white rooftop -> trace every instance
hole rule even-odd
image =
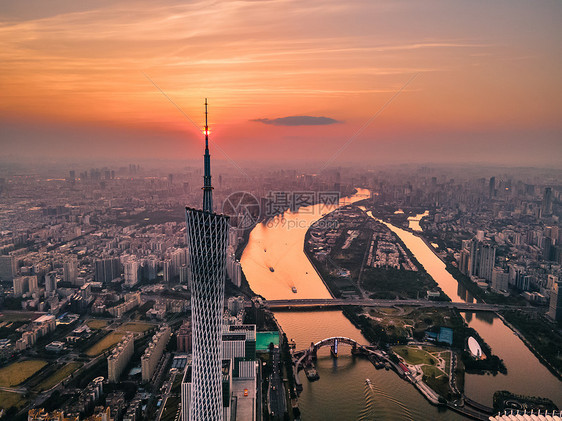
[[[489,417],[489,421],[562,421],[562,417],[558,411],[525,411],[511,410],[507,410],[502,414],[498,414],[494,416]]]
[[[48,321],[56,319],[54,315],[43,315],[33,321],[36,323],[43,323]]]

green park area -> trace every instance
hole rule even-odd
[[[12,407],[20,408],[24,406],[26,402],[26,400],[23,395],[16,393],[4,391],[0,391],[0,409],[6,410]]]
[[[107,320],[91,319],[86,322],[87,326],[91,329],[100,329],[105,328],[108,324]]]
[[[111,332],[91,347],[86,351],[86,355],[93,357],[98,355],[117,344],[125,335],[125,333],[117,332]]]
[[[438,378],[442,376],[446,378],[448,378],[445,373],[441,370],[434,366],[429,365],[425,365],[421,367],[424,374],[424,376]]]
[[[370,323],[377,326],[385,331],[388,336],[394,338],[393,343],[404,342],[412,337],[418,340],[423,340],[426,330],[435,329],[442,327],[448,327],[454,330],[462,326],[463,322],[462,318],[451,309],[429,308],[398,307],[400,308],[364,308],[361,315],[367,319]]]
[[[411,309],[395,308],[373,308],[369,309],[365,309],[370,319],[385,329],[388,334],[392,334],[401,338],[407,338],[411,336],[414,322],[410,317],[402,317]]]
[[[402,357],[408,364],[413,365],[426,365],[435,364],[435,360],[431,354],[422,349],[416,347],[406,346],[398,346],[391,348],[394,352]]]
[[[74,372],[80,368],[82,364],[76,362],[72,362],[67,364],[61,368],[57,370],[51,375],[42,381],[32,389],[39,392],[51,389],[53,387],[69,376]]]
[[[42,369],[48,362],[41,360],[26,360],[24,361],[16,362],[0,369],[0,386],[5,387],[12,387],[22,383],[38,371]]]
[[[0,313],[0,322],[7,322],[24,321],[28,321],[38,318],[41,314],[37,314],[33,312],[8,311],[10,312],[4,312]]]
[[[120,326],[118,330],[121,331],[137,333],[142,333],[155,327],[153,324],[142,322],[128,322]]]
[[[414,299],[425,296],[427,291],[435,288],[436,285],[432,278],[424,271],[420,270],[416,271],[408,271],[400,269],[368,267],[364,269],[361,279],[361,283],[363,288],[372,294],[372,298],[391,299],[398,297],[406,299]]]
[[[423,372],[423,380],[429,387],[442,396],[450,398],[449,375],[451,364],[451,351],[441,348],[436,347],[406,346],[396,346],[392,348],[393,352],[403,358],[408,365],[415,366]]]

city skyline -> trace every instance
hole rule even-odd
[[[396,419],[397,412],[410,419],[467,419],[457,412],[491,414],[496,392],[508,390],[502,400],[560,407],[560,336],[556,321],[562,317],[561,288],[560,171],[498,168],[488,175],[475,168],[398,167],[352,166],[313,176],[290,169],[260,168],[261,178],[247,179],[233,170],[220,174],[215,166],[214,208],[248,190],[266,210],[263,220],[244,236],[238,229],[228,230],[223,324],[223,358],[223,387],[230,389],[231,407],[244,420],[262,410],[281,417],[285,412],[302,413],[302,419],[356,419],[358,414],[372,414],[375,419]],[[58,176],[24,169],[0,177],[0,255],[0,351],[2,392],[0,406],[21,419],[58,409],[74,420],[126,412],[150,420],[188,414],[190,387],[199,347],[184,340],[183,326],[209,333],[219,320],[197,317],[197,305],[189,306],[190,301],[205,292],[207,316],[218,315],[217,284],[206,290],[205,282],[214,272],[207,237],[186,236],[184,205],[192,206],[192,222],[205,222],[206,212],[193,209],[202,207],[202,159],[196,169],[164,172],[135,165],[71,170],[63,165]],[[343,196],[361,200],[330,212],[306,204],[337,188]],[[301,359],[312,342],[318,344],[319,360]],[[436,381],[422,374],[428,370],[450,378],[450,382]],[[330,307],[313,311],[297,307],[310,301]],[[134,350],[123,342],[128,331],[135,335]],[[374,361],[349,353],[354,351],[374,353]],[[71,372],[54,390],[41,392],[41,385],[58,383]],[[461,392],[478,406],[458,402]],[[451,410],[432,405],[446,399]],[[17,380],[8,380],[15,369],[23,372]],[[453,370],[453,357],[465,365]],[[289,375],[298,368],[292,387]],[[385,362],[399,364],[384,371]],[[268,217],[276,209],[283,217]]]
[[[412,3],[322,2],[311,5],[286,1],[193,3],[128,1],[79,5],[61,0],[47,7],[37,1],[0,5],[2,17],[2,81],[5,99],[0,107],[0,119],[4,128],[1,158],[26,158],[30,149],[47,157],[91,157],[178,158],[193,159],[199,156],[203,118],[197,104],[208,95],[214,107],[213,141],[233,159],[305,160],[311,157],[321,162],[328,160],[377,113],[381,112],[337,158],[342,161],[403,162],[476,162],[559,166],[562,98],[559,78],[562,62],[557,47],[562,6],[557,2],[496,2],[492,4],[428,1]],[[215,159],[227,159],[218,150]]]
[[[562,54],[562,3],[558,0],[476,2],[467,0],[314,0],[99,0],[95,2],[27,0],[0,3],[0,258],[0,420],[122,421],[439,420],[562,419]]]

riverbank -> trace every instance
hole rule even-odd
[[[518,328],[508,321],[504,315],[500,313],[496,313],[497,315],[508,328],[512,330],[517,337],[522,340],[522,341],[527,347],[547,369],[560,380],[562,381],[562,372],[552,365],[533,345]]]
[[[340,298],[335,296],[333,291],[334,285],[330,286],[323,275],[322,274],[318,269],[316,264],[311,256],[311,254],[307,249],[306,245],[308,240],[308,236],[310,231],[308,230],[305,236],[305,240],[303,246],[303,251],[305,255],[326,289],[332,298]]]
[[[508,321],[504,315],[500,313],[494,313],[525,345],[550,372],[560,380],[562,381],[562,370],[557,369],[531,342],[523,332],[513,323]],[[472,282],[468,285],[465,281],[466,276],[459,276],[458,270],[452,271],[451,266],[437,251],[427,239],[419,232],[407,230],[422,240],[427,246],[445,265],[447,271],[477,299],[485,303],[486,301],[484,292]]]
[[[457,270],[453,271],[451,263],[444,259],[443,257],[436,249],[432,244],[423,234],[423,232],[407,229],[411,234],[421,239],[424,243],[445,266],[445,268],[450,275],[461,285],[466,289],[466,291],[470,292],[475,299],[485,302],[483,295],[483,291],[473,282],[469,278],[462,274]]]

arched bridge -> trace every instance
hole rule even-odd
[[[310,344],[309,348],[302,350],[293,352],[293,369],[295,380],[297,384],[297,388],[302,388],[298,375],[299,370],[312,366],[312,362],[317,356],[317,351],[323,347],[330,347],[333,356],[337,357],[339,350],[340,344],[344,344],[350,346],[352,355],[363,355],[373,362],[388,361],[385,353],[374,346],[367,345],[363,345],[351,338],[339,336],[333,336]]]
[[[332,337],[321,340],[315,343],[311,343],[309,348],[301,351],[298,351],[293,354],[296,359],[296,364],[297,368],[304,363],[305,365],[317,357],[317,351],[323,347],[329,347],[333,356],[337,357],[340,344],[345,344],[351,346],[351,353],[354,354],[360,349],[366,348],[355,340],[346,337],[336,336],[337,337]]]
[[[358,346],[362,346],[354,340],[346,337],[330,337],[317,342],[317,343],[310,345],[309,352],[317,353],[317,350],[323,347],[330,346],[334,354],[337,355],[338,348],[339,344],[346,344],[352,346],[352,353],[356,350]]]

